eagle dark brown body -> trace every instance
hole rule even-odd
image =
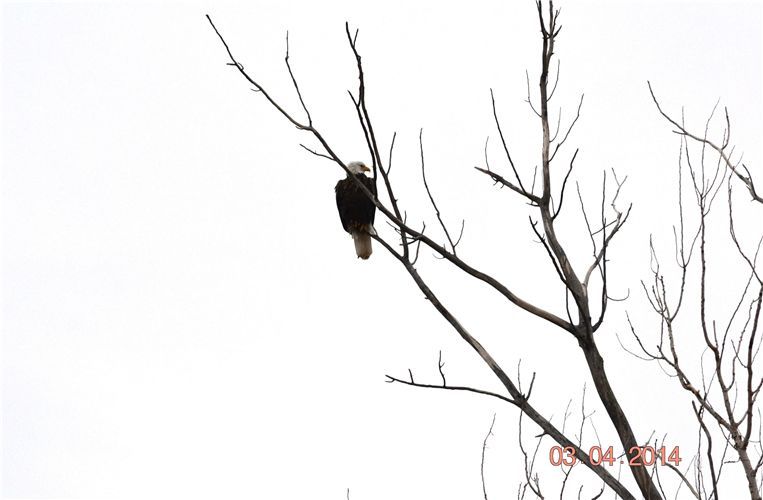
[[[344,179],[340,180],[336,185],[335,190],[337,206],[343,229],[351,234],[355,243],[356,253],[359,258],[368,259],[372,253],[370,236],[375,233],[373,226],[376,207],[351,177],[349,175]],[[369,169],[363,164],[356,161],[348,165],[349,170],[355,173],[355,177],[373,193],[376,194],[374,180],[366,176],[363,172]]]

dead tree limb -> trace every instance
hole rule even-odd
[[[710,147],[717,152],[725,164],[744,185],[751,195],[752,200],[763,203],[763,198],[758,194],[752,177],[747,167],[739,162],[733,163],[730,158],[725,152],[730,142],[730,122],[727,110],[725,113],[727,126],[722,145],[720,147],[706,137],[708,135],[700,136],[690,132],[682,125],[669,116],[662,108],[654,93],[651,82],[647,82],[652,99],[661,115],[677,129],[674,132]]]

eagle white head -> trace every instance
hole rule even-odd
[[[350,172],[354,174],[359,174],[370,171],[372,170],[363,163],[364,162],[358,161],[353,161],[348,164],[347,167]]]

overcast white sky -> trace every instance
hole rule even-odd
[[[493,87],[515,159],[528,177],[539,158],[540,125],[524,102],[526,68],[535,91],[540,48],[534,2],[332,2],[160,3],[2,3],[2,496],[8,498],[344,498],[348,487],[354,499],[481,498],[479,467],[482,440],[495,412],[498,418],[485,461],[490,496],[514,495],[521,476],[514,409],[485,398],[384,384],[385,373],[437,382],[437,354],[442,349],[448,381],[499,390],[496,381],[425,300],[396,261],[377,248],[369,262],[359,261],[336,213],[333,187],[343,172],[297,147],[309,138],[286,123],[233,69],[203,14],[209,13],[246,69],[297,114],[299,108],[283,64],[285,30],[289,30],[293,66],[316,122],[343,159],[369,160],[346,90],[356,88],[354,63],[344,37],[344,20],[357,27],[368,83],[368,101],[383,148],[398,131],[393,177],[410,220],[435,222],[419,181],[417,135],[423,126],[429,178],[448,223],[467,221],[461,255],[502,279],[527,298],[553,310],[563,303],[561,288],[527,225],[527,206],[474,171],[490,135],[492,166],[505,172],[490,111],[489,89]],[[580,147],[576,176],[586,201],[596,205],[602,170],[613,168],[629,179],[621,198],[635,204],[632,219],[612,249],[613,294],[631,298],[613,307],[598,339],[615,387],[641,439],[668,433],[667,444],[691,443],[695,435],[688,402],[655,365],[646,365],[624,354],[613,334],[625,332],[625,309],[646,332],[656,324],[639,292],[639,280],[649,277],[648,234],[668,253],[670,224],[675,221],[677,140],[651,104],[645,80],[650,79],[666,107],[700,129],[717,98],[731,113],[735,143],[763,183],[761,164],[761,3],[561,2],[563,31],[557,43],[562,71],[555,104],[562,106],[562,124],[571,120],[580,92],[586,92],[581,119],[559,161]],[[585,383],[603,444],[617,444],[592,388],[576,343],[568,336],[526,315],[423,251],[419,268],[442,298],[511,373],[521,358],[525,383],[536,370],[535,404],[558,423],[570,397],[578,404]],[[578,219],[571,215],[562,232],[581,267],[590,254]],[[722,300],[732,267],[715,269]],[[599,486],[583,468],[574,475],[592,491]],[[758,213],[739,211],[752,229]],[[545,469],[552,492],[558,471]]]

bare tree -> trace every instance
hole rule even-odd
[[[355,179],[358,187],[371,199],[393,230],[373,236],[381,246],[402,265],[421,292],[460,337],[481,358],[505,389],[500,393],[475,387],[449,384],[439,363],[440,382],[432,383],[417,382],[409,370],[408,377],[386,376],[389,382],[424,388],[477,393],[501,400],[519,409],[521,418],[528,418],[542,430],[539,439],[547,438],[574,451],[575,456],[621,499],[636,499],[635,495],[616,477],[589,456],[583,443],[583,425],[589,418],[583,407],[581,427],[576,438],[566,430],[566,418],[561,429],[531,403],[535,374],[525,391],[518,377],[511,377],[469,330],[442,301],[416,267],[422,244],[454,268],[484,284],[511,304],[553,325],[576,340],[598,396],[620,441],[621,449],[642,498],[656,500],[664,497],[657,482],[657,476],[637,460],[643,440],[638,439],[610,381],[595,335],[603,324],[610,301],[607,270],[610,244],[628,219],[632,207],[620,208],[619,195],[624,182],[614,172],[603,175],[600,202],[594,217],[577,191],[584,223],[579,232],[592,246],[591,256],[577,271],[571,260],[569,249],[557,234],[558,216],[571,205],[563,203],[578,150],[567,153],[564,146],[580,116],[583,100],[581,95],[575,115],[566,128],[550,126],[549,108],[559,81],[559,69],[552,73],[556,42],[560,34],[559,13],[550,1],[545,7],[539,0],[536,5],[542,45],[537,99],[532,99],[529,76],[527,101],[537,117],[542,140],[539,158],[540,172],[533,172],[532,180],[528,181],[529,168],[515,163],[499,118],[494,94],[491,89],[492,112],[509,172],[504,175],[492,169],[488,163],[476,169],[498,185],[508,188],[530,206],[529,228],[538,239],[559,282],[558,287],[564,293],[566,306],[559,313],[547,310],[522,298],[515,286],[500,281],[457,253],[464,226],[457,230],[448,227],[427,180],[423,139],[419,134],[419,157],[423,184],[446,244],[437,244],[424,224],[420,230],[412,226],[396,195],[391,174],[395,133],[388,150],[382,152],[366,101],[366,81],[357,39],[358,32],[345,25],[346,38],[353,55],[358,77],[358,90],[348,92],[368,149],[375,181],[382,184],[378,197]],[[349,173],[345,162],[327,140],[305,101],[289,62],[288,37],[285,64],[301,107],[298,113],[289,111],[238,62],[219,30],[207,16],[226,51],[231,65],[289,122],[315,139],[320,147],[301,146],[313,155],[330,160]],[[720,354],[729,356],[752,378],[754,333],[745,358],[741,343],[734,344],[730,356],[709,329],[704,335]],[[744,413],[740,422],[732,415],[726,417],[727,431],[741,453],[750,444],[752,414]],[[525,462],[524,490],[543,498],[538,477],[532,473],[535,460],[521,444]],[[700,421],[712,408],[707,399],[707,391],[697,392],[697,410]],[[735,166],[733,171],[746,185],[753,196],[758,199],[747,169]],[[697,189],[708,202],[718,191],[715,183],[708,192],[703,180]],[[752,408],[760,386],[753,382],[748,408]],[[564,176],[556,176],[555,162],[562,162]],[[563,490],[570,473],[567,469],[561,478]],[[756,329],[760,303],[758,297],[754,324]],[[604,488],[592,497],[600,498]]]
[[[716,109],[710,115],[701,136],[688,131],[682,118],[680,122],[670,117],[663,109],[649,84],[650,93],[659,113],[670,123],[681,140],[678,164],[678,227],[674,227],[674,250],[678,279],[672,286],[651,240],[652,279],[642,284],[644,292],[660,321],[658,338],[655,347],[640,334],[629,318],[630,328],[642,358],[660,363],[668,374],[691,396],[691,404],[699,429],[698,451],[694,461],[694,479],[692,491],[697,498],[719,499],[718,486],[723,469],[736,461],[741,465],[752,500],[759,500],[762,480],[760,470],[763,460],[760,438],[761,426],[758,398],[763,381],[755,363],[760,346],[760,329],[763,282],[757,263],[762,235],[754,248],[746,248],[739,238],[735,221],[733,185],[740,181],[755,203],[763,203],[756,191],[750,172],[740,159],[733,162],[733,149],[730,145],[730,122],[727,110],[720,146],[709,139],[709,131]],[[682,351],[686,347],[677,318],[695,291],[686,285],[690,271],[698,274],[697,303],[690,305],[693,323],[698,325],[710,366],[706,368],[703,353],[700,373],[696,374]],[[727,262],[711,259],[708,249],[724,243],[712,229],[714,224],[726,226],[728,242],[746,269],[742,275],[732,278],[725,269],[722,277],[713,283],[715,276],[709,271]],[[714,307],[707,291],[714,286],[723,286],[726,292],[737,297],[724,315],[712,311],[723,308],[721,303]],[[694,195],[695,228],[690,227],[684,205],[684,183],[688,183]],[[714,202],[725,185],[726,213],[719,218],[710,218]],[[742,234],[752,234],[751,228],[744,228]]]

